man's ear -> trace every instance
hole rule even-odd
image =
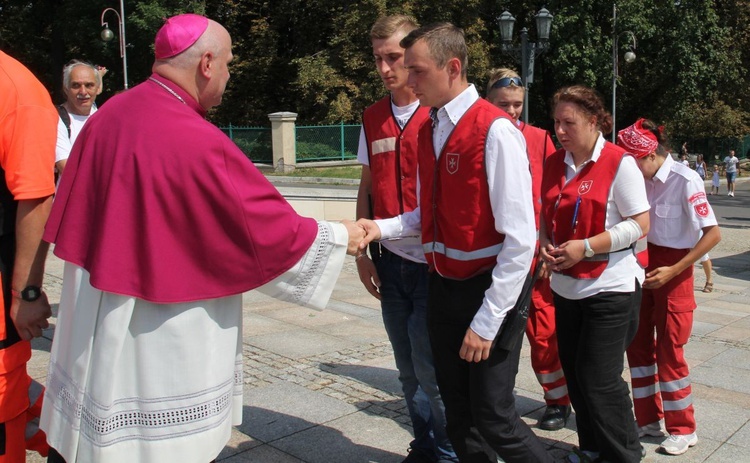
[[[211,77],[212,70],[214,58],[212,52],[206,51],[201,55],[200,64],[200,71],[203,76],[207,78]]]
[[[446,66],[450,79],[460,78],[461,74],[461,61],[455,57],[448,60]]]

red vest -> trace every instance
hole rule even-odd
[[[417,148],[417,138],[419,127],[429,116],[429,108],[419,107],[413,114],[402,131],[392,112],[390,95],[382,99],[365,110],[363,117],[363,125],[368,151],[372,183],[371,187],[373,215],[374,219],[390,218],[412,210],[417,207],[416,190]]]
[[[491,124],[498,118],[510,118],[505,112],[480,98],[468,109],[449,136],[438,158],[434,155],[432,123],[424,123],[419,134],[420,143],[419,148],[420,204],[423,245],[428,264],[444,277],[462,280],[490,270],[495,266],[497,257],[502,247],[504,236],[495,230],[493,213],[491,208],[485,163],[485,143]]]
[[[530,165],[532,181],[532,193],[537,231],[539,229],[539,225],[541,206],[541,189],[543,173],[543,169],[546,159],[554,153],[556,149],[547,131],[521,122],[519,126],[525,139],[527,148],[527,153]]]
[[[606,141],[597,162],[590,162],[566,184],[565,149],[559,150],[551,156],[545,164],[542,188],[542,211],[547,227],[547,233],[552,238],[553,244],[558,245],[570,240],[588,238],[605,231],[606,211],[609,194],[618,169],[626,153],[623,149]],[[566,275],[581,279],[595,278],[601,275],[608,263],[607,254],[598,254],[593,257],[582,260],[577,264],[561,272]]]

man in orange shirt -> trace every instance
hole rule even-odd
[[[42,335],[42,330],[48,327],[47,319],[52,313],[46,296],[41,289],[48,244],[40,240],[51,205],[54,188],[53,170],[57,120],[57,113],[45,88],[21,63],[0,51],[0,170],[0,204],[2,208],[0,214],[0,277],[2,284],[0,299],[3,314],[0,318],[0,463],[25,463],[27,447],[47,456],[47,448],[44,433],[38,430],[37,424],[40,411],[43,387],[28,376],[25,365],[31,356],[30,339]]]

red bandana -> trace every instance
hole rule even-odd
[[[617,144],[633,155],[638,159],[642,158],[654,152],[658,146],[658,141],[655,135],[649,130],[644,128],[642,124],[645,119],[642,118],[637,120],[634,124],[618,132],[617,140]]]

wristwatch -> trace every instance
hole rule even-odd
[[[584,239],[584,246],[585,248],[584,255],[586,258],[590,258],[594,256],[595,254],[594,250],[592,249],[588,240],[589,239]]]
[[[20,293],[15,290],[11,290],[12,295],[21,299],[27,302],[31,302],[35,301],[41,297],[42,292],[41,288],[37,286],[29,285],[23,289]]]

